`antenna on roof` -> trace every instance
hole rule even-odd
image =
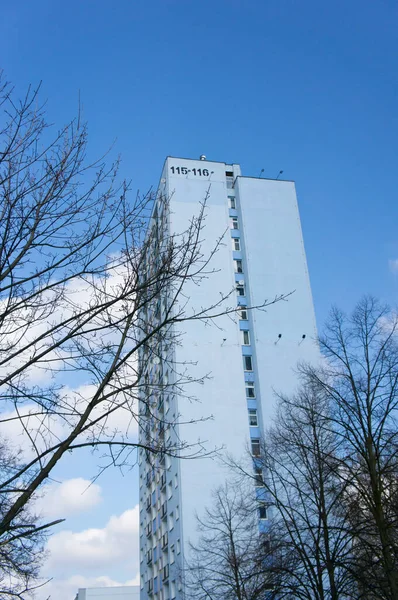
[[[264,169],[261,169],[259,176],[260,179],[264,171]]]
[[[281,174],[283,174],[283,170],[280,170],[276,178],[278,180]]]

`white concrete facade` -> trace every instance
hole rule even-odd
[[[76,600],[139,600],[140,596],[140,586],[116,586],[114,587],[80,588],[75,599]]]
[[[253,448],[272,418],[275,391],[288,393],[294,390],[297,383],[294,368],[300,360],[317,361],[318,354],[315,319],[294,183],[241,176],[239,166],[216,162],[167,157],[162,174],[159,196],[170,198],[165,235],[184,231],[193,215],[197,215],[201,203],[206,198],[206,217],[202,247],[204,255],[208,255],[221,237],[221,242],[210,264],[214,272],[198,286],[189,283],[183,288],[188,310],[198,310],[219,301],[221,294],[230,296],[221,304],[225,308],[242,306],[240,317],[220,317],[217,328],[194,320],[181,325],[182,343],[173,349],[174,364],[194,363],[186,366],[193,378],[211,373],[203,385],[193,383],[186,393],[197,398],[198,402],[190,402],[181,393],[167,399],[167,419],[180,414],[179,420],[188,423],[169,433],[194,446],[200,439],[208,450],[221,449],[240,457],[248,446]],[[180,570],[189,551],[189,542],[196,539],[196,518],[211,501],[211,492],[224,481],[226,473],[220,461],[209,458],[181,461],[173,459],[152,467],[142,454],[140,459],[141,583],[141,600],[179,600],[185,596]],[[293,292],[289,298],[265,310],[244,311],[244,307],[260,305],[276,296]]]

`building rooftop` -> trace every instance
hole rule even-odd
[[[139,600],[140,596],[140,590],[139,586],[118,586],[114,587],[107,587],[85,588],[80,588],[76,596],[75,600]]]

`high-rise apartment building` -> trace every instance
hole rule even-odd
[[[294,182],[242,176],[239,165],[216,162],[168,157],[164,165],[151,227],[163,227],[162,237],[184,231],[206,197],[206,223],[201,235],[203,256],[207,256],[221,238],[208,270],[215,271],[197,285],[190,280],[184,289],[184,300],[188,312],[219,302],[220,297],[234,291],[222,304],[241,308],[236,314],[219,318],[216,326],[196,320],[181,323],[181,342],[166,349],[168,359],[144,357],[147,381],[161,378],[168,385],[155,396],[150,414],[142,417],[140,428],[142,441],[148,435],[173,442],[173,436],[193,447],[200,441],[209,452],[215,449],[240,457],[248,446],[255,457],[259,450],[259,442],[272,417],[276,391],[291,393],[297,384],[294,368],[299,360],[316,361],[318,357],[314,311],[296,197]],[[197,538],[196,514],[201,515],[205,506],[211,505],[211,492],[224,481],[227,474],[221,462],[212,457],[193,460],[180,460],[163,456],[153,458],[140,451],[140,504],[141,600],[179,600],[184,597],[183,564],[189,553],[189,544]],[[181,365],[193,377],[192,388],[184,391],[168,387]],[[277,303],[264,310],[246,310],[247,306],[258,306],[278,295],[291,293],[288,299]],[[210,374],[203,384],[195,383],[195,377]],[[163,420],[177,425],[164,429]],[[154,311],[164,309],[160,298]],[[267,515],[265,510],[259,512],[259,519],[266,519]],[[148,264],[156,258],[149,255]],[[186,398],[192,394],[196,401]]]

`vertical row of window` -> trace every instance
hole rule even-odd
[[[176,493],[173,488],[178,488],[178,475],[170,473],[172,465],[169,457],[163,455],[155,459],[143,450],[140,450],[140,526],[141,560],[146,565],[141,570],[141,587],[153,600],[171,600],[176,597],[176,578],[174,564],[181,551],[176,524],[179,518],[179,510],[172,498]],[[165,339],[160,340],[154,336],[150,344],[144,346],[140,356],[144,371],[144,382],[140,404],[140,438],[149,445],[157,444],[159,448],[169,446],[173,428],[172,421],[168,426],[167,416],[170,406],[174,406],[174,395],[167,392],[172,390],[172,369],[167,368],[171,360],[170,352],[171,344],[166,335]],[[151,242],[147,263],[143,266],[146,276],[153,269],[161,251],[163,236],[162,231],[165,226],[162,216],[155,207],[153,215],[153,222],[150,234]],[[167,308],[167,290],[160,289],[154,299],[149,300],[142,313],[144,328],[153,328],[155,324],[161,321]]]
[[[163,457],[156,468],[152,468],[147,472],[146,483],[146,500],[144,504],[144,495],[140,498],[141,512],[141,563],[146,562],[145,574],[141,575],[141,589],[145,589],[147,595],[157,600],[171,600],[176,597],[176,588],[177,582],[174,574],[169,572],[170,568],[176,561],[176,557],[181,551],[180,538],[176,539],[175,525],[180,517],[178,505],[170,512],[167,506],[172,502],[173,494],[173,487],[178,488],[178,475],[168,475],[171,469],[171,460],[167,457]]]
[[[238,216],[233,213],[237,207],[237,202],[235,196],[228,196],[230,212],[230,223],[232,234],[232,249],[236,252],[241,252],[241,239],[237,234],[240,228]],[[247,295],[245,280],[243,278],[236,281],[236,292],[238,299]],[[248,373],[253,372],[253,357],[245,352],[243,359],[244,371]],[[256,397],[255,390],[255,385],[253,381],[245,381],[246,398],[253,399]],[[244,275],[243,257],[234,257],[234,267],[235,273]],[[241,329],[241,344],[245,347],[250,346],[251,342],[250,337],[250,331],[247,329]],[[240,321],[248,321],[248,311],[245,307],[240,305],[240,300],[238,300],[238,313]],[[257,419],[257,413],[256,409],[251,409],[255,411],[256,421],[256,425],[254,425],[254,415],[249,413],[249,422],[250,426],[258,426]]]
[[[259,422],[257,408],[253,405],[256,397],[255,384],[253,380],[254,364],[252,353],[250,352],[251,340],[250,329],[242,324],[242,329],[240,330],[242,350],[242,354],[245,377],[245,383],[246,397],[248,401],[248,414],[249,426],[251,430],[256,435],[254,428],[259,428]],[[241,305],[245,303],[244,298],[247,292],[246,287],[246,282],[244,276],[244,268],[243,257],[240,255],[234,257],[234,270],[237,275],[242,275],[242,277],[236,277],[236,292],[238,300],[239,317],[240,321],[248,321],[248,309]],[[236,213],[237,205],[236,198],[229,195],[230,223],[232,243],[232,248],[234,252],[241,252],[242,250],[240,235],[240,228],[239,219]],[[251,447],[251,452],[253,457],[254,477],[256,487],[264,487],[262,468],[258,464],[258,460],[261,455],[261,442],[259,437],[254,437],[250,435]],[[263,501],[260,501],[258,510],[259,520],[267,519],[267,511],[266,506]]]

